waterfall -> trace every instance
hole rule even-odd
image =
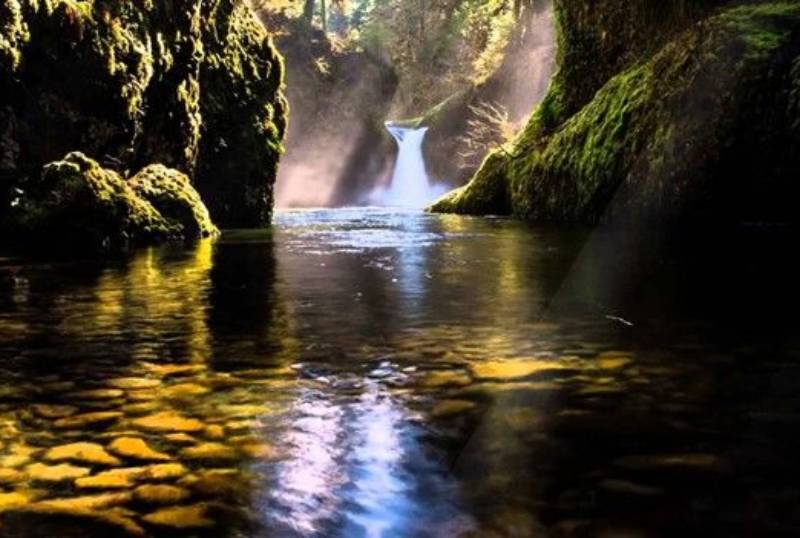
[[[432,184],[426,172],[422,149],[422,145],[428,127],[416,129],[401,127],[391,123],[387,123],[386,128],[393,136],[397,142],[399,151],[390,186],[374,193],[373,199],[381,205],[415,208],[421,208],[432,202],[447,191],[445,186]]]

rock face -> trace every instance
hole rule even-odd
[[[276,169],[286,123],[287,107],[282,94],[283,65],[266,32],[244,3],[230,0],[172,0],[165,2],[94,2],[75,0],[9,0],[0,7],[0,217],[42,187],[41,168],[77,150],[101,163],[93,173],[108,189],[125,227],[133,219],[134,232],[160,238],[177,232],[182,235],[203,235],[213,230],[193,184],[215,221],[223,225],[260,226],[269,222]],[[115,215],[105,208],[106,226],[113,226]],[[49,171],[64,168],[64,164],[54,164]]]
[[[560,40],[559,70],[546,97],[510,151],[491,153],[469,185],[446,196],[432,207],[437,211],[513,214],[533,221],[593,223],[610,219],[676,219],[687,221],[793,220],[791,202],[796,197],[800,141],[797,88],[800,71],[800,4],[775,2],[708,10],[721,2],[625,2],[605,0],[589,9],[581,1],[557,1]]]

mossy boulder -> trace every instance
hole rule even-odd
[[[218,233],[216,226],[212,223],[208,210],[197,192],[192,186],[188,177],[182,173],[159,164],[145,167],[127,182],[135,194],[150,203],[170,224],[181,228],[181,236],[186,237],[209,237]]]
[[[107,249],[173,238],[195,237],[215,233],[216,229],[209,219],[207,210],[184,174],[159,165],[147,167],[129,181],[81,153],[73,152],[61,160],[46,165],[40,177],[27,183],[14,203],[7,220],[6,229],[14,230],[16,242],[57,243],[62,247],[74,248]]]
[[[0,8],[0,217],[7,212],[17,189],[38,177],[44,166],[78,150],[124,178],[155,162],[186,174],[209,208],[214,221],[222,225],[267,225],[271,214],[272,187],[286,123],[287,107],[282,94],[284,66],[267,33],[254,17],[246,3],[233,0],[172,0],[161,2],[117,2],[74,0],[6,0]],[[152,218],[155,228],[164,226]]]
[[[607,81],[578,86],[578,93],[561,83],[566,74],[558,75],[547,96],[509,152],[498,151],[488,157],[469,185],[445,196],[433,206],[433,210],[466,213],[510,213],[533,221],[593,223],[613,218],[677,219],[682,221],[735,222],[755,220],[793,220],[799,170],[798,147],[797,75],[800,62],[800,3],[771,2],[723,9],[680,32],[653,32],[654,43],[667,42],[651,55],[652,46],[639,38],[631,46],[641,54],[637,62],[622,54],[613,63],[598,57],[597,61],[604,71],[624,67]],[[591,64],[583,63],[579,69],[570,62],[588,59],[573,52],[572,33],[565,34],[560,69],[594,72]],[[582,105],[592,85],[602,84]],[[569,21],[561,20],[562,28],[571,26]]]

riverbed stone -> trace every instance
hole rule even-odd
[[[13,492],[4,493],[0,492],[0,513],[15,508],[29,504],[31,501],[31,497],[25,493],[15,491]]]
[[[475,403],[467,400],[445,400],[436,404],[430,414],[435,418],[444,418],[462,414],[471,411],[477,407]]]
[[[167,398],[180,399],[184,399],[204,395],[210,392],[210,389],[201,385],[193,383],[181,383],[165,387],[162,391],[162,395]]]
[[[120,460],[110,454],[99,444],[87,442],[77,442],[51,448],[44,453],[43,460],[51,462],[68,461],[82,464],[116,466],[120,465]]]
[[[557,361],[546,360],[531,357],[533,358],[501,360],[492,360],[473,364],[472,367],[473,374],[478,378],[483,379],[499,379],[503,380],[523,378],[542,373],[560,370],[564,370],[564,365]]]
[[[86,490],[125,489],[129,488],[133,486],[133,481],[130,475],[122,473],[113,473],[107,472],[96,475],[84,477],[76,479],[74,484],[77,489]]]
[[[74,429],[78,430],[87,429],[100,429],[111,425],[117,422],[123,415],[123,413],[114,411],[101,411],[70,416],[56,420],[52,425],[58,429]]]
[[[72,400],[106,400],[119,398],[124,396],[124,391],[120,389],[100,388],[102,389],[92,389],[75,392],[69,394],[66,396]]]
[[[131,500],[132,496],[130,492],[125,491],[90,495],[49,499],[38,502],[37,507],[42,508],[60,510],[95,510],[104,509],[125,504]]]
[[[459,387],[468,385],[473,381],[467,372],[457,370],[451,371],[432,371],[427,373],[420,383],[423,387],[436,388],[450,386],[457,386]]]
[[[35,448],[23,443],[14,443],[8,447],[8,454],[0,458],[0,466],[8,468],[19,468],[26,464],[36,455],[41,452],[41,449]]]
[[[163,484],[144,484],[136,488],[133,492],[133,498],[138,502],[145,504],[170,505],[178,503],[185,500],[190,496],[190,492],[184,488],[176,486]]]
[[[162,377],[168,377],[173,376],[178,377],[192,374],[203,370],[203,366],[198,364],[164,364],[147,362],[142,364],[146,369]]]
[[[120,437],[111,442],[108,447],[111,452],[118,456],[133,459],[147,461],[167,461],[172,458],[167,454],[153,449],[142,439],[134,437]]]
[[[209,516],[207,512],[207,505],[202,503],[185,506],[176,506],[160,509],[148,514],[142,518],[145,522],[152,525],[166,527],[177,530],[183,530],[209,528],[214,526],[214,521]]]
[[[69,464],[49,465],[38,463],[34,463],[29,465],[25,468],[25,472],[29,479],[33,481],[56,483],[68,481],[90,475],[90,469]]]
[[[210,469],[202,470],[184,477],[177,483],[181,486],[189,488],[197,494],[205,497],[234,499],[246,495],[249,490],[249,482],[240,470],[227,468]]]
[[[163,436],[163,439],[173,444],[182,445],[189,445],[194,444],[198,441],[195,438],[188,434],[184,433],[171,433]]]
[[[158,380],[144,377],[125,377],[121,378],[110,379],[107,383],[110,387],[126,390],[131,390],[148,389],[157,387],[161,384]]]
[[[34,404],[30,408],[37,417],[48,419],[57,419],[67,417],[73,415],[77,412],[78,408],[74,406],[70,405],[37,404]]]
[[[17,483],[24,479],[24,473],[14,468],[0,468],[0,485],[7,485]]]
[[[181,458],[188,460],[201,461],[232,461],[236,459],[237,455],[235,450],[231,447],[224,444],[213,442],[208,442],[184,448],[180,453]]]
[[[197,432],[201,431],[205,428],[205,424],[199,420],[181,415],[171,411],[164,411],[153,414],[133,420],[133,424],[138,427],[150,431],[173,432]]]

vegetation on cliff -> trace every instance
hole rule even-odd
[[[709,2],[635,3],[638,19],[609,0],[591,10],[568,0],[557,2],[560,37],[559,69],[547,96],[511,148],[490,154],[470,184],[449,194],[433,206],[433,210],[467,213],[509,213],[535,221],[592,222],[618,216],[675,216],[710,219],[790,219],[798,171],[797,67],[800,62],[800,3],[774,2],[725,8],[704,18]]]
[[[82,152],[124,178],[151,164],[160,164],[187,174],[215,221],[225,226],[259,226],[267,223],[271,214],[273,184],[286,126],[287,106],[282,94],[283,65],[266,32],[245,3],[228,0],[175,0],[164,2],[114,2],[79,0],[9,0],[0,7],[0,217],[6,216],[11,206],[26,207],[38,204],[40,200],[27,199],[39,190],[42,167],[72,151]],[[183,194],[191,193],[190,185],[179,187]]]

